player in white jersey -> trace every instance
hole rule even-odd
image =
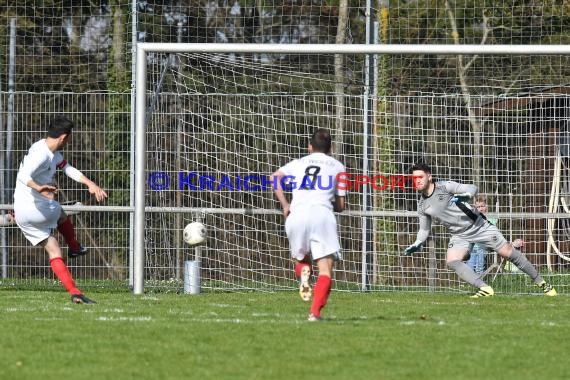
[[[86,250],[78,243],[70,220],[54,197],[58,189],[52,182],[57,168],[63,170],[69,177],[78,182],[85,184],[98,202],[102,201],[108,196],[103,190],[79,171],[67,163],[60,150],[65,146],[71,134],[73,122],[64,116],[56,116],[49,124],[46,138],[38,141],[32,145],[22,161],[18,172],[14,196],[14,205],[15,221],[26,238],[33,245],[42,245],[48,254],[51,268],[71,295],[72,303],[95,303],[83,295],[76,286],[62,257],[62,252],[57,239],[51,234],[56,227],[63,236],[70,247],[69,256],[74,257],[85,254]]]
[[[312,136],[308,147],[309,155],[293,161],[278,169],[272,176],[275,195],[281,205],[285,219],[285,229],[289,241],[292,258],[296,260],[295,273],[300,280],[300,294],[302,299],[308,302],[311,298],[312,291],[309,281],[312,270],[310,258],[315,261],[318,269],[318,276],[314,289],[314,295],[309,317],[310,321],[321,321],[321,310],[327,303],[331,288],[331,279],[335,260],[342,260],[338,235],[336,218],[333,211],[342,212],[345,207],[346,191],[338,186],[338,178],[345,173],[345,166],[330,155],[332,143],[330,133],[324,129],[318,129]],[[292,201],[289,203],[284,192],[287,188],[292,190]]]
[[[412,166],[411,171],[415,179],[416,188],[421,194],[417,209],[419,216],[419,231],[415,242],[404,251],[405,254],[411,254],[419,250],[427,239],[431,231],[432,218],[437,219],[450,230],[451,237],[446,256],[446,263],[461,279],[480,289],[471,297],[476,298],[494,296],[494,290],[471,268],[463,262],[473,244],[478,244],[490,250],[494,250],[501,256],[509,260],[530,277],[543,291],[548,297],[557,295],[556,290],[541,277],[537,270],[518,249],[514,248],[504,237],[496,226],[488,222],[485,216],[465,202],[472,198],[478,191],[476,185],[466,185],[451,181],[433,182],[430,167],[424,163],[419,163]]]

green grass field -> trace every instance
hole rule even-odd
[[[570,305],[568,297],[518,296],[499,295],[489,299],[473,300],[464,295],[416,293],[352,293],[334,292],[323,314],[328,319],[320,323],[306,322],[309,304],[301,301],[296,293],[206,293],[199,295],[169,294],[89,293],[98,303],[94,305],[73,305],[64,291],[0,290],[0,379],[340,379],[570,379],[570,369],[566,356],[570,351]]]

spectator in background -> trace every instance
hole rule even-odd
[[[485,271],[486,267],[486,255],[487,251],[485,247],[475,242],[469,252],[469,258],[466,263],[469,267],[475,271],[475,273],[481,275]],[[484,194],[478,194],[473,198],[474,202],[474,206],[481,214],[486,215],[488,211],[487,196]],[[487,217],[487,221],[492,225],[496,225],[497,220],[492,218]]]

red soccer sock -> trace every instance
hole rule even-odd
[[[320,317],[320,313],[322,308],[326,305],[330,294],[331,288],[331,277],[323,275],[319,275],[316,283],[314,289],[314,296],[312,305],[311,310],[311,314],[316,317]]]
[[[62,234],[69,248],[73,251],[80,251],[80,245],[77,240],[74,228],[69,217],[67,217],[64,221],[57,226],[58,231]]]
[[[81,294],[81,292],[76,286],[66,265],[61,257],[56,258],[52,259],[51,258],[50,263],[52,270],[54,273],[62,283],[66,290],[72,295]]]
[[[310,264],[305,262],[301,262],[297,261],[295,264],[295,274],[297,279],[300,279],[302,271],[302,269],[306,266],[310,268],[308,269],[312,272],[311,266]]]

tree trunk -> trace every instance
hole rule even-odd
[[[343,155],[342,142],[342,135],[344,127],[343,123],[345,108],[345,96],[344,92],[345,88],[344,61],[344,54],[335,54],[334,62],[335,78],[336,115],[335,128],[333,135],[334,140],[333,147],[333,153],[338,156]],[[340,0],[337,30],[335,44],[344,44],[346,37],[346,31],[348,16],[348,0]]]

